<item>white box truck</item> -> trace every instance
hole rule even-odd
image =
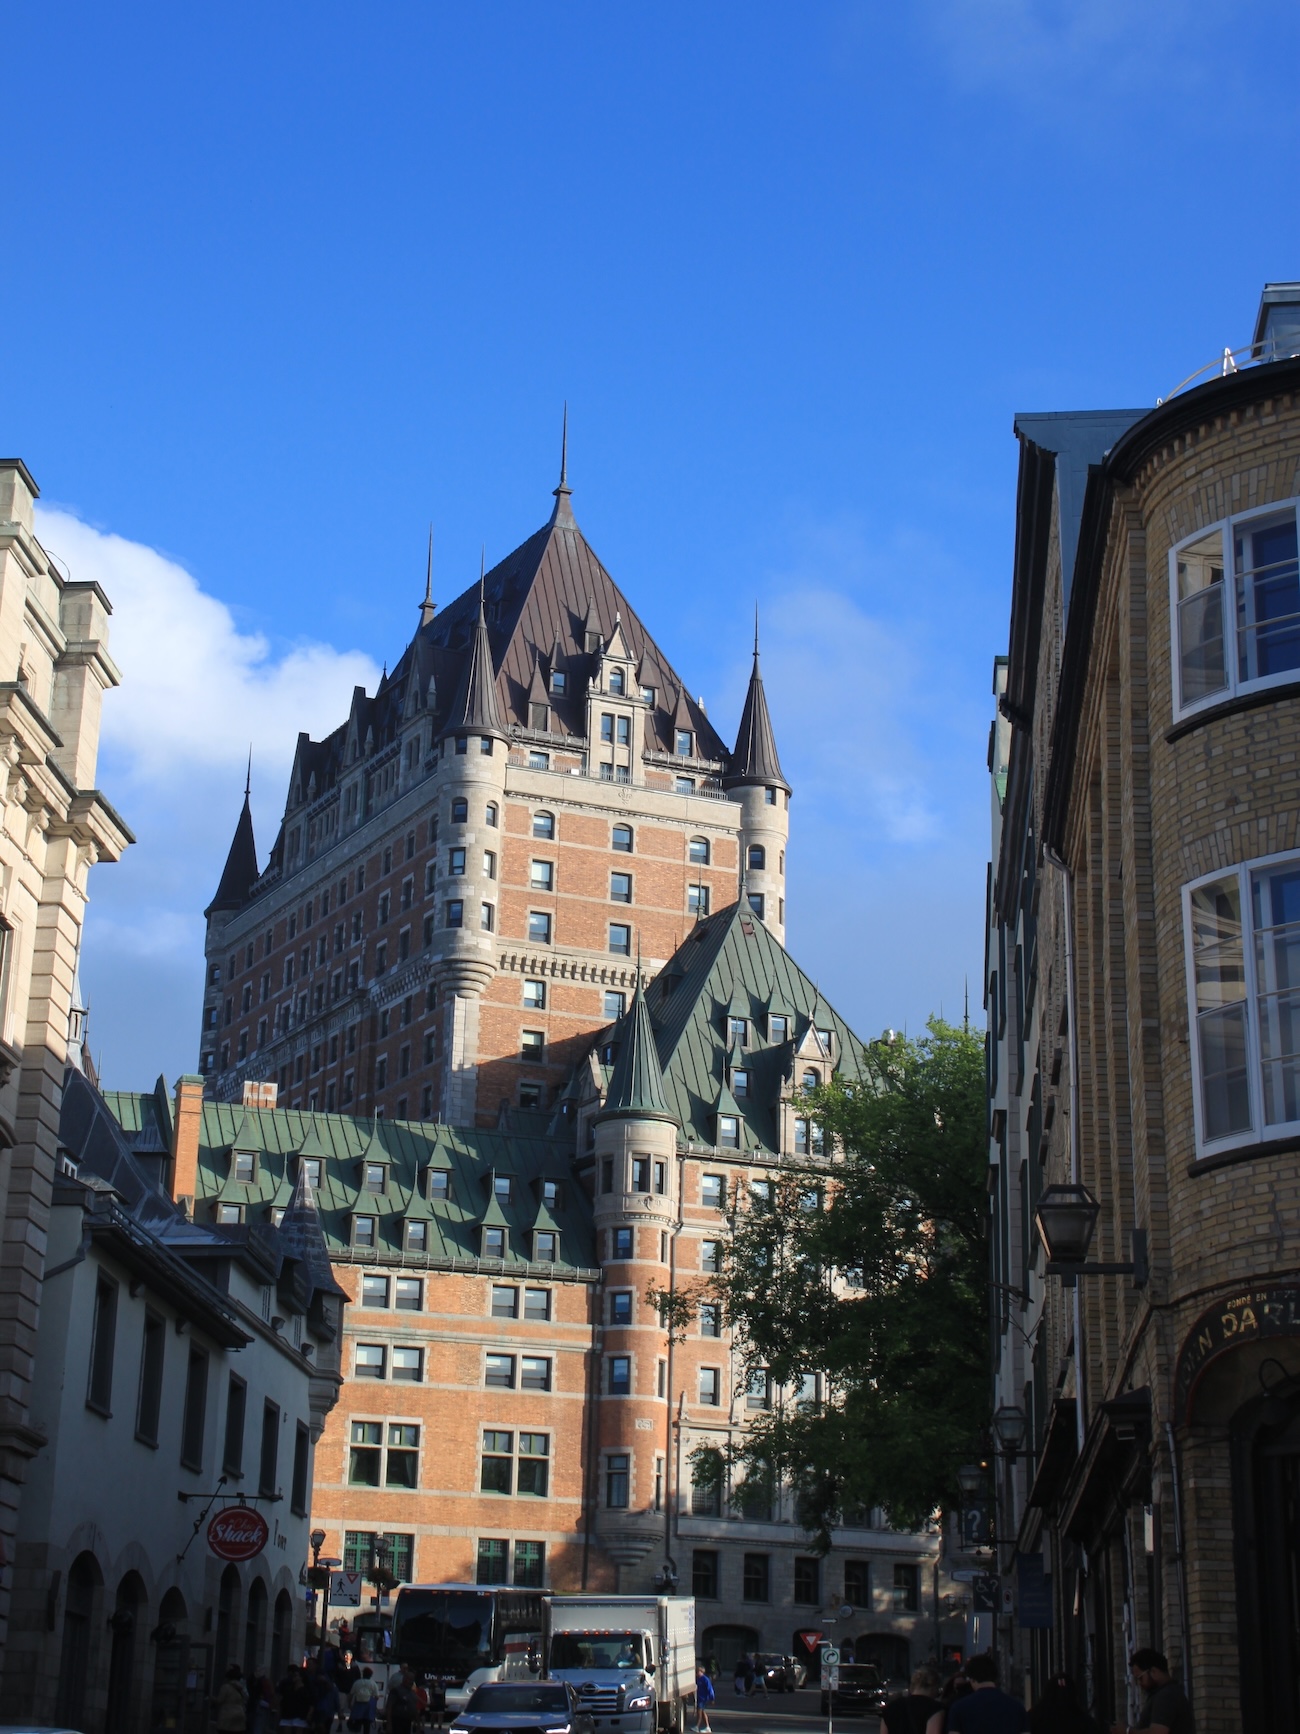
[[[680,1734],[695,1694],[695,1598],[647,1595],[553,1595],[546,1604],[544,1662],[548,1676],[571,1683],[594,1719],[598,1734]]]

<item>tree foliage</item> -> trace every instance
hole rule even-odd
[[[812,1094],[810,1105],[844,1156],[774,1179],[771,1198],[738,1198],[731,1241],[717,1287],[744,1357],[744,1387],[763,1368],[771,1375],[772,1408],[749,1413],[752,1425],[737,1452],[744,1475],[778,1472],[797,1489],[804,1526],[825,1543],[840,1512],[882,1506],[897,1525],[914,1526],[957,1496],[955,1476],[988,1419],[984,1044],[973,1032],[932,1018],[922,1038],[872,1044],[875,1088],[834,1083]],[[819,1399],[810,1390],[814,1375],[821,1375]]]

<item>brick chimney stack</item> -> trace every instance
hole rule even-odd
[[[194,1075],[183,1075],[176,1082],[171,1178],[172,1197],[192,1219],[197,1181],[197,1166],[203,1105],[204,1079]]]

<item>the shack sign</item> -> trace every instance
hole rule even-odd
[[[269,1538],[269,1529],[266,1521],[256,1509],[248,1506],[233,1505],[216,1513],[209,1522],[207,1532],[208,1544],[213,1554],[228,1561],[239,1562],[250,1560],[261,1554]]]
[[[1233,1349],[1263,1339],[1300,1335],[1300,1285],[1281,1285],[1255,1288],[1238,1293],[1204,1312],[1190,1330],[1179,1355],[1175,1383],[1175,1407],[1178,1418],[1186,1421],[1199,1379],[1212,1360]]]

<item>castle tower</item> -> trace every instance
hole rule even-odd
[[[209,1048],[215,1044],[221,1030],[233,1023],[236,1011],[233,985],[227,981],[228,965],[219,961],[224,948],[223,933],[231,918],[243,908],[259,873],[250,802],[251,780],[251,757],[243,804],[215,895],[206,909],[208,966],[205,981],[202,1021],[201,1047]],[[250,984],[248,991],[251,1005],[252,989]]]
[[[667,1551],[665,1521],[670,1502],[671,1437],[670,1364],[672,1349],[663,1320],[646,1299],[647,1287],[671,1291],[674,1230],[678,1214],[677,1119],[668,1104],[652,1023],[638,971],[633,1003],[619,1026],[618,1051],[605,1102],[595,1118],[595,1224],[598,1254],[604,1273],[598,1434],[600,1490],[598,1528],[602,1545],[619,1568],[619,1590],[648,1588],[652,1565]]]
[[[451,1125],[474,1125],[476,1113],[480,999],[495,972],[504,802],[509,738],[501,716],[480,583],[479,607],[469,657],[460,689],[440,739],[440,774],[437,779],[438,899],[432,957],[437,994],[443,1006],[444,1072],[442,1118]]]
[[[790,788],[781,768],[762,681],[756,616],[752,672],[735,745],[724,781],[729,798],[742,806],[739,879],[741,892],[780,942],[785,943],[785,854],[788,841]]]

